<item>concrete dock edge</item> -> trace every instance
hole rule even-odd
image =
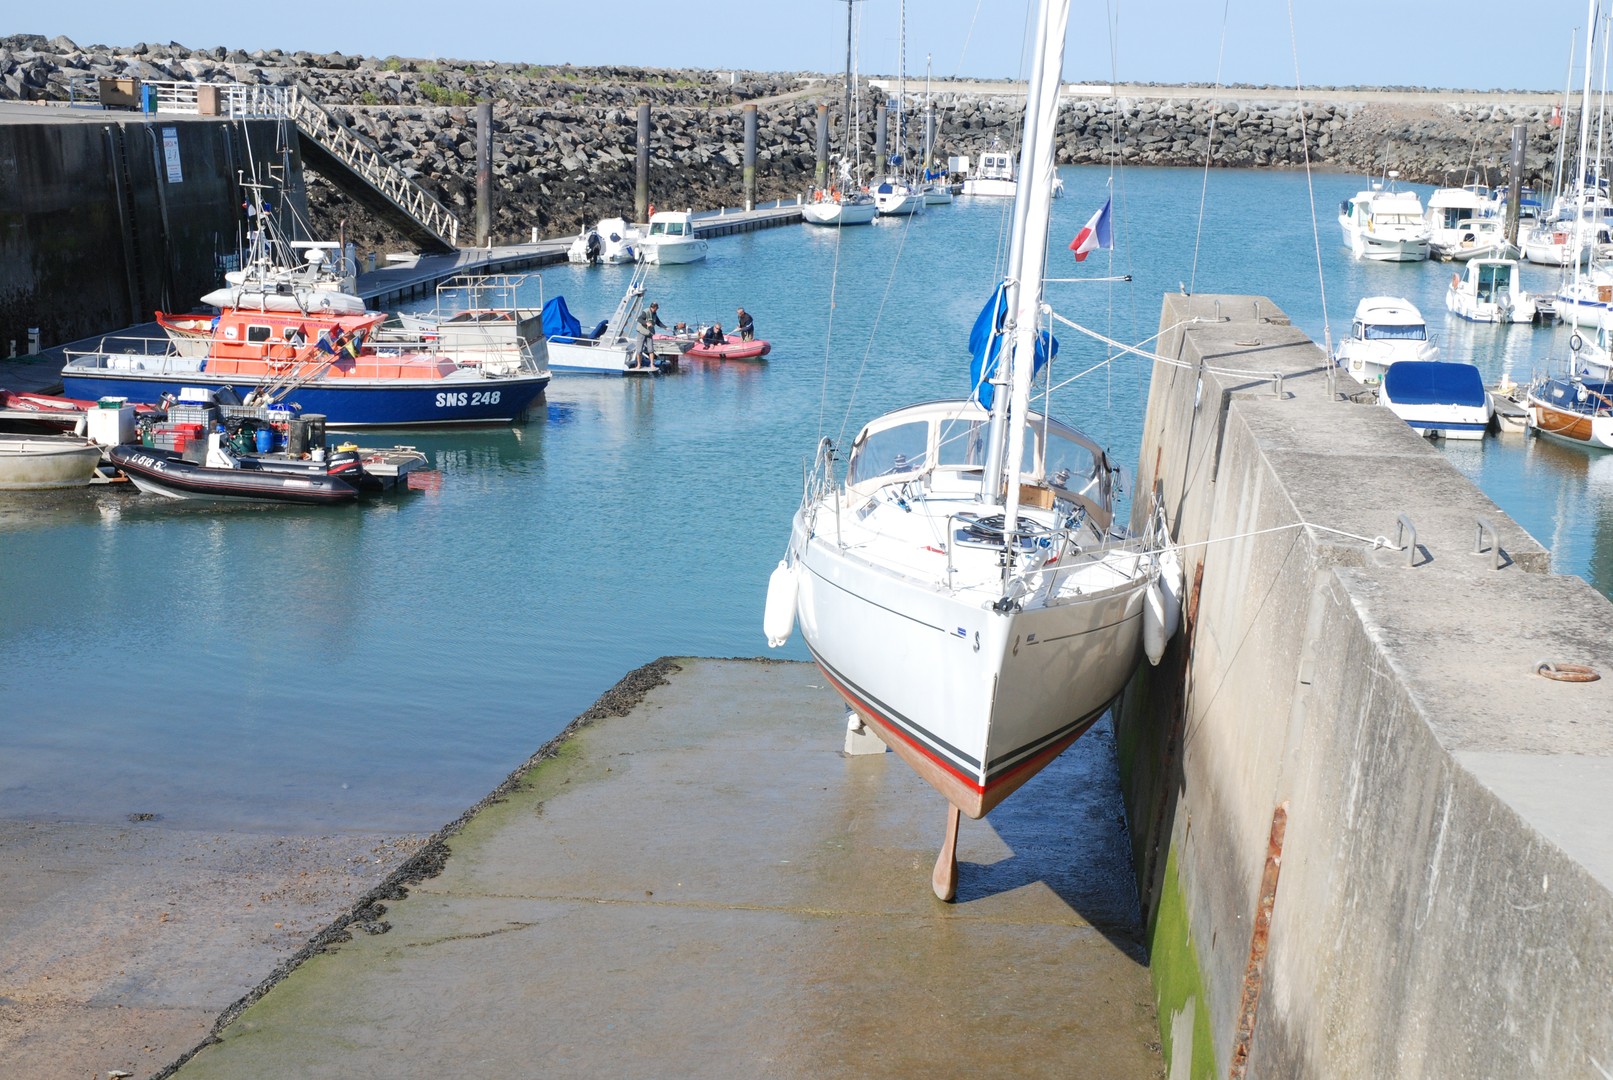
[[[1344,401],[1328,387],[1328,359],[1265,297],[1166,296],[1136,490],[1161,491],[1186,568],[1184,627],[1157,668],[1143,668],[1127,691],[1115,725],[1165,1051],[1174,1077],[1603,1076],[1612,1060],[1613,850],[1605,824],[1613,811],[1613,606],[1581,579],[1550,574],[1548,553],[1387,409]],[[1539,660],[1596,668],[1599,682],[1557,683],[1535,673]],[[1496,526],[1504,559],[1475,550],[1479,517]]]

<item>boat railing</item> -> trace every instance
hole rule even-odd
[[[64,367],[86,359],[105,360],[126,357],[144,359],[195,359],[181,357],[170,338],[126,335],[110,335],[101,338],[97,348],[85,350],[63,349]],[[103,363],[97,363],[94,367],[108,367]]]

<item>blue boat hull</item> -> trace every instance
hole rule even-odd
[[[351,385],[315,383],[300,387],[287,396],[286,403],[298,405],[303,413],[323,414],[329,427],[389,427],[508,423],[520,418],[545,389],[550,379],[545,375],[492,379],[404,382],[367,382],[353,379]],[[128,372],[78,372],[63,369],[64,395],[92,400],[105,396],[122,396],[135,403],[158,403],[164,393],[177,395],[184,386],[217,389],[227,385],[243,398],[257,385],[255,380],[240,378],[221,380],[202,372],[144,377]]]

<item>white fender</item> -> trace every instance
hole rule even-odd
[[[1163,632],[1167,641],[1174,637],[1180,626],[1184,584],[1182,567],[1176,548],[1168,548],[1159,558],[1159,582],[1162,587],[1164,606]]]
[[[1163,595],[1164,591],[1157,580],[1149,585],[1145,595],[1142,636],[1144,649],[1151,665],[1158,665],[1164,653],[1167,640],[1164,626],[1165,610]]]
[[[782,647],[789,639],[794,628],[798,584],[795,569],[782,559],[770,577],[764,612],[763,629],[770,648]]]

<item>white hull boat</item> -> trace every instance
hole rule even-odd
[[[1460,362],[1426,361],[1395,363],[1385,374],[1379,389],[1379,402],[1400,417],[1420,436],[1453,440],[1481,440],[1490,426],[1493,407],[1480,373],[1474,365]]]
[[[1566,267],[1585,263],[1591,253],[1591,245],[1588,239],[1575,242],[1571,223],[1557,222],[1537,226],[1526,235],[1520,235],[1520,245],[1524,257],[1528,262],[1539,265]]]
[[[1431,238],[1420,201],[1414,192],[1385,189],[1378,183],[1368,189],[1341,204],[1339,219],[1344,243],[1356,258],[1374,261],[1423,261],[1429,259]],[[1391,171],[1389,175],[1391,182],[1397,174]]]
[[[686,264],[703,260],[707,257],[708,242],[696,235],[691,213],[687,211],[659,211],[652,214],[647,233],[639,243],[639,254],[643,262],[654,265],[667,265]]]
[[[1112,520],[1117,471],[1100,446],[1073,428],[1030,408],[1031,385],[1041,364],[1058,352],[1050,333],[1042,329],[1042,270],[1048,250],[1054,135],[1069,0],[1044,0],[1036,34],[1038,58],[1027,97],[1022,174],[1030,187],[1016,205],[1008,265],[970,335],[972,394],[966,399],[909,405],[869,421],[853,441],[843,480],[836,480],[837,450],[822,439],[785,551],[769,585],[763,628],[771,646],[785,642],[798,622],[809,651],[852,710],[854,730],[871,730],[949,801],[947,835],[931,881],[938,897],[951,900],[956,887],[956,841],[959,816],[980,817],[998,805],[1093,724],[1130,679],[1147,639],[1163,651],[1165,625],[1160,550],[1151,540],[1164,521],[1156,507],[1147,543],[1118,532]]]
[[[1463,262],[1480,258],[1517,258],[1520,249],[1506,241],[1503,222],[1493,217],[1462,221],[1448,238],[1432,240],[1430,248],[1431,257],[1437,260]]]
[[[922,211],[925,205],[924,195],[919,191],[904,183],[887,180],[874,188],[874,200],[878,214],[889,216],[908,216]]]
[[[965,815],[978,819],[1003,800],[1094,723],[1128,680],[1141,654],[1144,594],[1153,577],[1153,558],[1139,546],[1129,546],[1109,532],[1107,515],[1091,515],[1085,537],[1059,531],[1077,500],[1042,483],[1049,508],[1026,508],[1022,527],[1057,540],[1030,559],[1038,568],[1017,579],[1019,598],[1004,605],[1001,531],[966,469],[923,470],[917,458],[913,471],[864,479],[855,460],[846,486],[821,488],[798,512],[792,529],[791,552],[799,626],[813,657],[858,716]],[[925,420],[938,446],[959,430],[983,425],[988,417],[977,405],[960,401],[937,403],[881,417],[858,437],[862,445],[904,423]],[[1080,434],[1053,423],[1055,437],[1076,440]],[[1109,476],[1081,477],[1107,489]],[[1029,556],[1034,541],[1018,545]]]
[[[1487,323],[1530,323],[1537,318],[1536,306],[1532,297],[1521,288],[1519,265],[1515,259],[1485,259],[1468,260],[1461,272],[1453,274],[1445,299],[1448,310],[1466,320]]]
[[[75,436],[0,433],[0,490],[26,490],[76,487],[90,484],[102,459],[102,448],[87,439]]]
[[[546,338],[548,370],[553,373],[623,376],[654,376],[674,360],[656,356],[653,335],[647,343],[636,326],[644,294],[645,265],[640,264],[635,269],[622,299],[611,316],[591,332],[585,332],[580,323],[570,312],[563,296],[556,295],[545,303],[542,316],[542,331]]]
[[[801,208],[804,221],[810,224],[826,226],[858,225],[871,223],[878,215],[878,207],[872,199],[865,196],[837,196],[825,193],[822,199],[804,203]]]
[[[1476,222],[1484,220],[1492,204],[1487,195],[1476,187],[1438,188],[1429,196],[1425,218],[1430,234],[1431,250],[1433,258],[1446,258],[1455,257],[1447,253],[1461,249],[1464,236]]]
[[[1378,385],[1391,364],[1404,361],[1428,361],[1437,358],[1437,347],[1430,341],[1425,320],[1414,304],[1402,297],[1375,296],[1365,298],[1359,302],[1353,317],[1350,336],[1340,343],[1335,352],[1335,362],[1360,384],[1368,386]]]
[[[1613,268],[1598,266],[1583,274],[1577,273],[1559,288],[1554,299],[1554,308],[1558,319],[1576,326],[1593,328],[1598,326],[1606,315],[1613,310]]]

